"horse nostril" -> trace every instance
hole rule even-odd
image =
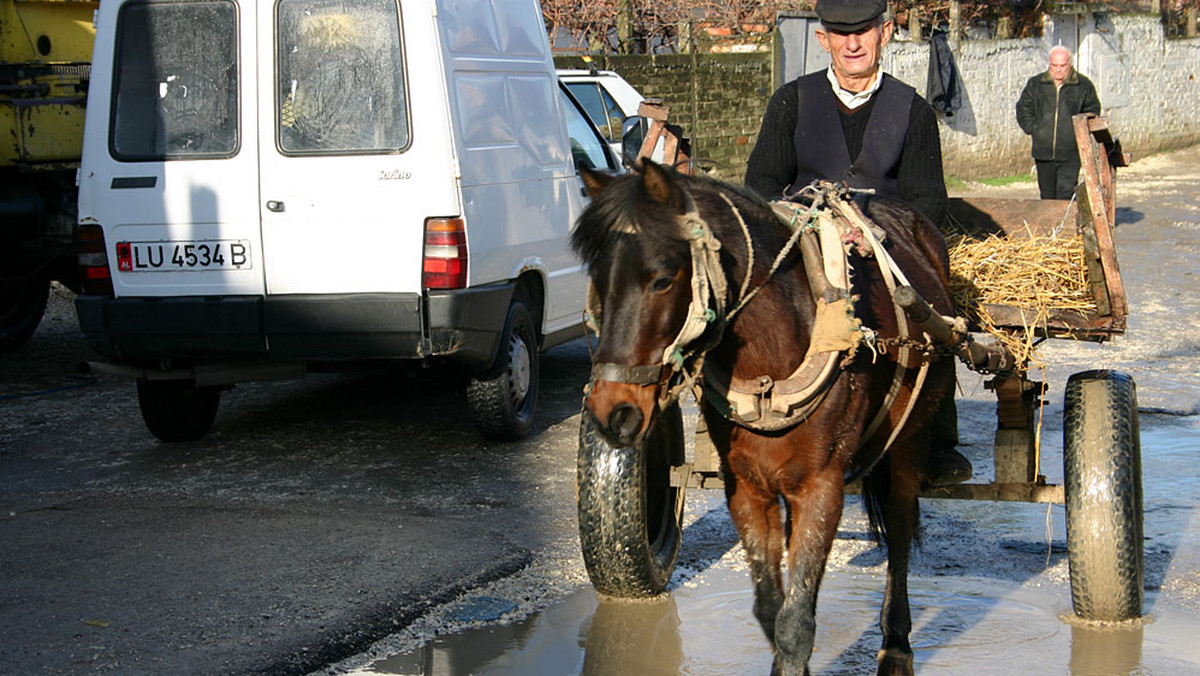
[[[643,420],[642,411],[635,405],[628,403],[616,405],[610,414],[608,421],[609,429],[618,437],[623,440],[632,440],[639,433]]]

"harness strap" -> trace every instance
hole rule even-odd
[[[591,370],[591,376],[593,380],[600,380],[641,385],[655,384],[661,379],[662,365],[627,365],[604,362],[594,364]]]
[[[842,212],[852,222],[873,249],[890,296],[894,294],[898,285],[911,286],[906,276],[879,241],[872,228],[867,226],[865,217],[855,204],[842,202]],[[883,404],[861,438],[864,445],[886,420],[892,404],[898,396],[904,378],[910,369],[906,366],[911,350],[905,341],[901,341],[898,351],[896,372]],[[931,361],[924,359],[919,367],[916,380],[902,416],[892,429],[880,453],[880,457],[889,449],[907,422],[922,390]],[[900,305],[893,301],[892,306],[896,314],[898,331],[901,338],[909,338],[909,333],[907,317]]]

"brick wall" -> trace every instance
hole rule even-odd
[[[1115,89],[1127,93],[1127,102],[1102,100],[1103,112],[1126,151],[1140,157],[1158,151],[1200,143],[1200,38],[1166,40],[1157,15],[1110,15],[1101,19],[1087,15],[1057,27],[1049,20],[1044,38],[1013,40],[963,40],[954,56],[965,86],[964,108],[940,122],[945,173],[970,179],[1010,175],[1030,171],[1029,140],[1015,123],[1015,104],[1027,78],[1046,69],[1046,56],[1051,45],[1061,43],[1077,49],[1077,67],[1099,84],[1106,73]],[[712,164],[718,177],[740,181],[772,88],[772,53],[650,56],[612,56],[596,58],[598,67],[618,71],[647,97],[661,97],[670,107],[671,121],[681,125],[693,141],[693,156]],[[925,95],[930,44],[896,41],[885,48],[884,68]],[[582,67],[582,62],[569,56],[555,59],[561,67]],[[1110,70],[1101,72],[1107,57]]]

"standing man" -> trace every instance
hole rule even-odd
[[[822,25],[815,31],[822,48],[830,54],[831,64],[827,70],[802,76],[780,87],[769,101],[758,138],[748,163],[744,184],[769,200],[793,195],[816,179],[844,182],[853,187],[874,189],[877,194],[904,200],[940,228],[945,219],[948,198],[944,180],[937,117],[928,103],[910,86],[881,71],[881,52],[892,36],[894,25],[885,15],[887,0],[819,0],[815,9]],[[934,486],[962,482],[972,477],[971,463],[957,451],[957,422],[952,391],[947,392],[935,421],[927,482]]]
[[[1041,199],[1071,199],[1078,181],[1080,162],[1071,116],[1081,113],[1100,114],[1101,106],[1092,82],[1072,68],[1070,51],[1061,45],[1050,49],[1048,70],[1028,80],[1016,106],[1017,121],[1024,132],[1032,137],[1032,155],[1035,160]]]

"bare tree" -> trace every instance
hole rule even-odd
[[[693,43],[714,33],[735,40],[759,39],[763,26],[772,27],[778,13],[814,9],[816,0],[541,0],[547,30],[557,42],[569,41],[575,48],[595,52],[635,53],[688,51]],[[918,27],[923,35],[935,28],[948,26],[951,4],[957,4],[961,26],[1005,37],[1020,37],[1040,34],[1043,14],[1054,11],[1053,0],[936,0],[893,0],[889,3],[902,27]],[[1171,19],[1184,15],[1189,8],[1200,7],[1200,0],[1115,0],[1107,2],[1069,3],[1095,11],[1144,12],[1158,8]]]

